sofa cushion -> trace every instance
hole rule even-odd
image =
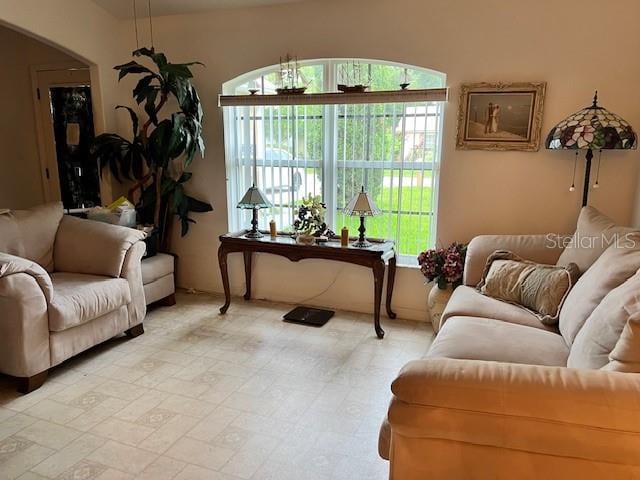
[[[540,264],[523,259],[509,251],[496,251],[488,258],[486,267],[481,281],[477,288],[482,294],[511,303],[531,311],[544,324],[556,324],[562,304],[579,276],[577,264],[571,263],[565,267]]]
[[[617,226],[614,221],[591,206],[584,206],[581,211],[578,219],[576,231],[558,260],[557,265],[567,266],[570,262],[577,264],[582,273],[586,272],[593,263],[618,239],[639,229]]]
[[[18,210],[12,211],[16,224],[18,228],[23,249],[23,256],[28,259],[37,263],[50,272],[54,271],[53,248],[57,230],[63,215],[63,208],[61,202],[54,202],[35,207],[27,210]]]
[[[24,247],[21,240],[19,228],[14,215],[8,211],[6,211],[0,215],[0,252],[9,254],[20,257],[25,257]]]
[[[460,316],[480,317],[500,320],[506,322],[557,332],[557,327],[541,323],[535,315],[529,311],[518,306],[483,295],[474,288],[466,286],[459,286],[455,290],[442,315],[440,325],[440,329],[451,317]]]
[[[620,339],[621,334],[630,317],[635,314],[640,314],[640,273],[637,273],[621,285],[608,293],[588,318],[574,340],[567,363],[568,367],[598,369],[603,367],[609,363],[609,356]],[[640,358],[640,352],[636,355]],[[622,357],[627,357],[623,353]]]
[[[49,308],[49,327],[51,331],[62,331],[88,322],[128,304],[132,300],[127,279],[72,273],[53,273],[51,277],[54,292],[53,299]]]
[[[569,350],[563,339],[559,334],[525,326],[483,318],[467,317],[451,317],[441,329],[427,353],[427,358],[440,357],[460,359],[491,361],[548,366],[566,366]]]
[[[628,318],[620,337],[609,357],[610,362],[602,368],[605,370],[633,373],[640,373],[640,312],[636,312]]]
[[[159,253],[151,257],[143,259],[142,264],[142,276],[143,284],[146,285],[151,283],[167,275],[174,273],[174,266],[175,260],[172,255],[161,253]]]
[[[568,345],[572,345],[578,333],[585,323],[587,319],[610,291],[618,287],[637,272],[640,267],[640,234],[630,234],[624,243],[611,245],[581,277],[569,294],[560,313],[559,328]]]

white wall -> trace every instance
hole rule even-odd
[[[544,114],[543,135],[559,120],[589,103],[595,88],[600,90],[601,103],[640,128],[640,91],[637,87],[640,65],[636,60],[640,39],[637,30],[640,1],[617,0],[604,10],[600,0],[586,0],[580,3],[540,0],[536,2],[423,0],[368,1],[328,0],[318,2],[240,10],[223,10],[205,14],[163,17],[155,21],[157,45],[176,61],[199,60],[208,64],[205,70],[196,69],[196,82],[205,105],[207,158],[194,164],[195,176],[190,185],[192,192],[212,202],[216,212],[197,216],[198,223],[185,239],[176,239],[175,248],[180,257],[178,282],[181,286],[221,292],[216,255],[216,237],[227,230],[222,120],[216,99],[223,82],[248,71],[278,62],[278,57],[289,52],[301,58],[356,57],[393,60],[446,72],[452,96],[446,110],[437,236],[440,242],[467,241],[479,233],[572,232],[580,206],[579,193],[568,193],[573,154],[541,150],[537,153],[462,151],[454,149],[459,89],[461,82],[496,81],[548,81],[548,90]],[[361,268],[315,261],[292,263],[276,257],[262,256],[254,269],[256,297],[372,311],[372,274]],[[592,192],[591,203],[622,224],[631,220],[638,166],[637,152],[606,152],[601,171],[601,189]],[[417,270],[403,269],[398,274],[394,305],[402,316],[425,319],[425,288]],[[233,292],[241,294],[243,284],[240,258],[231,263]]]
[[[75,59],[63,52],[8,28],[0,27],[0,70],[4,73],[0,77],[0,103],[3,113],[0,117],[0,143],[2,152],[0,156],[0,205],[4,208],[23,209],[42,203],[44,200],[41,177],[41,171],[36,134],[34,107],[30,68],[33,66],[78,63]]]

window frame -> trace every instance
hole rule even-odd
[[[337,178],[339,168],[386,169],[392,169],[387,162],[375,162],[338,159],[338,138],[339,105],[323,105],[323,159],[305,160],[305,167],[321,168],[321,179],[322,197],[327,205],[335,205],[335,208],[327,208],[326,219],[328,227],[335,229],[340,209],[338,205]],[[442,152],[444,107],[442,102],[437,102],[437,113],[431,115],[425,110],[425,136],[427,116],[435,116],[437,123],[434,150],[434,160],[427,165],[423,162],[402,161],[402,170],[431,172],[432,186],[430,211],[415,212],[410,210],[385,210],[385,213],[398,215],[405,214],[431,215],[428,234],[429,244],[425,247],[430,248],[435,246],[438,205],[439,172]],[[234,170],[238,165],[226,160],[240,158],[240,165],[245,164],[237,149],[235,116],[233,108],[224,108],[223,112],[224,132],[225,166],[227,185],[228,228],[233,231],[244,228],[232,199],[239,199],[245,191],[239,191]],[[350,58],[324,58],[298,61],[299,67],[314,66],[322,66],[322,91],[328,92],[337,91],[338,65],[355,60]],[[236,89],[249,81],[258,79],[278,71],[279,64],[264,67],[248,72],[223,83],[223,95],[237,94]],[[390,61],[373,59],[354,59],[362,64],[383,65],[423,72],[440,78],[442,87],[446,85],[446,74],[432,69]],[[399,264],[417,266],[415,255],[399,255]],[[279,160],[279,168],[300,168],[295,159]],[[246,122],[251,122],[251,107],[234,107],[244,109],[243,116]],[[272,166],[266,158],[257,160],[258,167]],[[249,128],[245,128],[245,133],[249,138],[248,144],[251,144]],[[396,236],[400,233],[400,222],[398,222]],[[247,162],[253,165],[253,158],[248,158]],[[406,112],[397,118],[407,117]],[[265,88],[263,80],[261,91]]]

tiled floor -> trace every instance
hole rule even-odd
[[[47,479],[100,480],[129,479],[225,480],[242,479],[306,480],[327,479],[387,479],[387,464],[377,457],[377,431],[388,404],[390,382],[404,362],[423,356],[433,333],[426,324],[384,319],[387,336],[381,341],[375,338],[370,315],[340,312],[321,330],[281,322],[281,316],[291,306],[235,299],[227,316],[218,315],[219,297],[182,294],[175,307],[157,309],[147,314],[145,334],[135,339],[116,338],[54,369],[47,383],[34,393],[20,397],[9,380],[0,377],[0,478],[27,480]]]

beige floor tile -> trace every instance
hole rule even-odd
[[[24,411],[29,415],[63,425],[68,423],[85,412],[84,410],[79,408],[67,405],[46,399]]]
[[[175,477],[175,480],[234,480],[233,478],[221,473],[194,465],[187,465],[187,467]]]
[[[43,420],[39,420],[17,433],[18,436],[25,438],[46,447],[59,450],[67,445],[81,435],[81,432],[56,424]]]
[[[95,450],[106,443],[106,439],[101,438],[90,434],[83,434],[71,443],[65,448],[52,455],[36,466],[32,468],[32,471],[41,475],[54,478],[62,474],[71,468]]]
[[[103,465],[122,470],[128,473],[139,474],[150,464],[157,458],[157,455],[137,448],[121,444],[110,440],[102,446],[87,456],[87,459]]]
[[[39,420],[38,419],[21,413],[16,414],[8,417],[4,420],[0,422],[0,442],[6,438],[10,436],[32,424]]]
[[[143,472],[136,477],[137,480],[170,480],[172,479],[185,468],[186,464],[183,462],[169,458],[160,457],[146,468]]]
[[[199,418],[177,414],[156,430],[153,434],[148,437],[138,445],[141,448],[159,454],[163,453],[177,441],[181,438],[199,422]]]
[[[189,438],[182,438],[175,443],[166,453],[169,457],[213,470],[218,470],[233,456],[234,451],[230,449],[211,445],[200,441]]]
[[[14,451],[7,454],[7,439],[4,439],[4,446],[0,446],[0,451],[4,451],[4,460],[0,460],[0,477],[4,480],[12,480],[20,476],[45,459],[56,451],[29,441],[25,444],[21,444]]]
[[[91,433],[106,438],[128,445],[136,446],[154,432],[154,428],[121,420],[116,418],[108,418],[91,429]]]
[[[17,480],[48,480],[48,478],[37,474],[32,472],[26,472],[18,477]]]

